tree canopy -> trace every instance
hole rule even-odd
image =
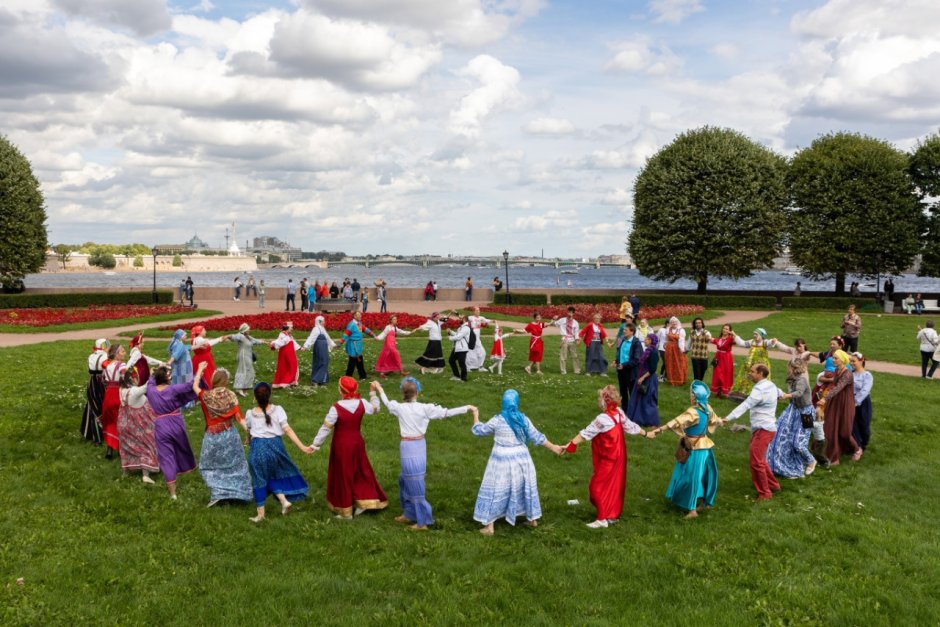
[[[790,166],[789,179],[792,206],[789,224],[790,259],[813,279],[836,278],[836,293],[844,293],[845,274],[855,274],[870,278],[883,274],[900,274],[911,266],[920,249],[925,222],[910,174],[908,156],[884,141],[853,133],[835,133],[820,137],[795,155]]]
[[[929,215],[921,262],[917,273],[922,276],[940,276],[940,132],[920,142],[911,156],[910,165],[911,176],[922,204],[930,211]]]
[[[5,136],[0,135],[0,284],[7,286],[14,284],[29,273],[38,272],[44,264],[47,243],[46,218],[44,199],[38,180],[33,175],[30,163]]]
[[[683,133],[649,160],[637,176],[634,189],[634,216],[628,246],[631,257],[643,275],[659,280],[675,281],[684,278],[696,281],[700,293],[705,292],[709,277],[743,278],[751,275],[754,269],[769,266],[783,248],[785,209],[787,204],[786,163],[782,157],[733,130],[704,127]]]

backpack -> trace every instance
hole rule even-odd
[[[476,346],[477,340],[476,334],[471,327],[471,331],[468,340],[468,350],[474,350]]]

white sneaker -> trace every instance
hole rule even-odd
[[[453,376],[449,378],[451,379],[449,380],[454,381],[460,381],[462,380],[458,377]]]
[[[812,474],[815,470],[817,466],[817,462],[813,461],[806,467],[805,471],[804,476],[808,476]]]
[[[482,365],[479,369],[480,372],[489,372],[488,368],[486,367],[482,367]]]
[[[364,508],[356,507],[354,510],[354,516],[358,516],[362,514],[366,511]]]
[[[606,528],[608,527],[608,521],[599,519],[593,522],[585,525],[589,528],[595,529]]]
[[[207,504],[207,508],[211,508],[217,504],[219,503],[219,499],[214,499],[216,500],[212,500]]]

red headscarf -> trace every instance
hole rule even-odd
[[[342,376],[339,380],[339,387],[343,399],[360,398],[358,391],[358,381],[352,377],[348,376]]]
[[[129,344],[131,348],[137,347],[142,343],[143,339],[143,334],[144,333],[140,332],[131,339]]]
[[[205,327],[202,325],[197,325],[192,328],[191,333],[191,342],[194,342],[197,337],[205,331]]]

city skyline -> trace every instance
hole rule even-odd
[[[353,256],[379,252],[475,255],[487,249],[570,258],[625,253],[633,180],[645,159],[684,130],[706,124],[732,127],[787,156],[833,129],[865,132],[907,149],[937,128],[936,89],[929,78],[940,69],[940,3],[827,0],[598,2],[377,0],[218,1],[9,0],[0,11],[0,112],[3,132],[29,157],[47,198],[50,242],[185,242],[195,233],[220,233],[234,220],[241,234],[281,233],[303,250],[341,250]]]

